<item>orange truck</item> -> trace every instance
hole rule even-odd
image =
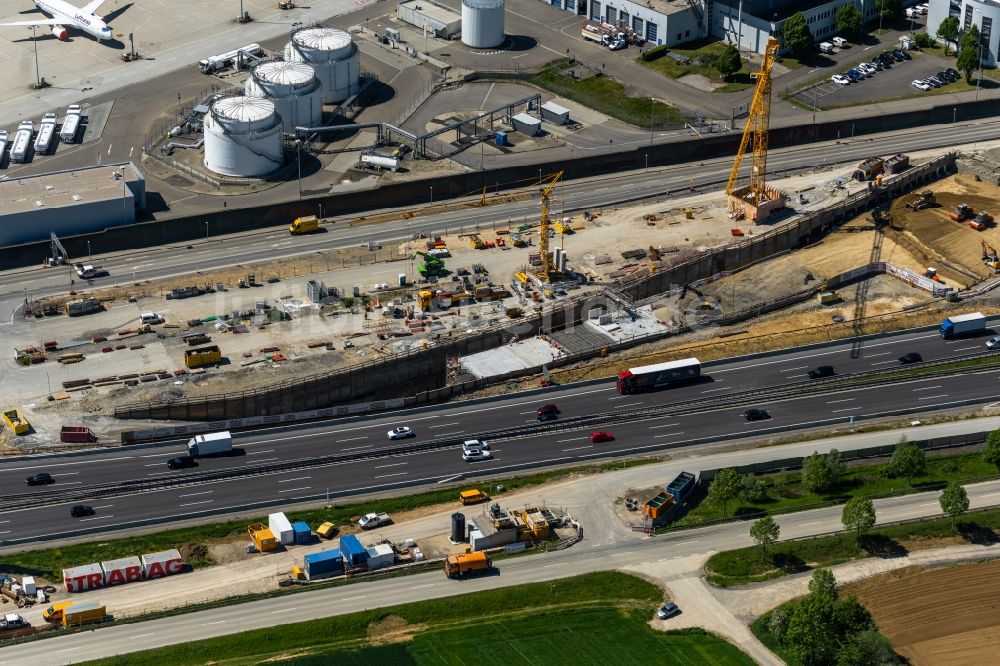
[[[449,578],[460,578],[469,575],[479,574],[488,572],[492,566],[492,560],[483,552],[473,552],[468,554],[448,556],[444,563],[444,569],[445,575]]]

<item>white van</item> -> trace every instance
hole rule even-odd
[[[829,54],[833,53],[834,49],[833,44],[827,42],[823,42],[818,45],[818,48],[821,53],[825,53]]]
[[[831,41],[832,41],[835,46],[839,48],[845,48],[848,44],[847,40],[843,38],[838,36],[839,37],[833,37]]]
[[[157,313],[153,312],[146,312],[140,314],[140,324],[159,324],[164,321],[161,315]]]

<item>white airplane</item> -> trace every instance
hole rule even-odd
[[[48,26],[52,34],[62,41],[68,41],[68,27],[77,29],[93,36],[99,41],[112,39],[112,31],[103,18],[94,13],[107,0],[93,0],[81,8],[76,7],[63,0],[32,0],[38,10],[50,18],[4,23],[0,23],[0,26]]]

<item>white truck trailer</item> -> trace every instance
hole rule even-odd
[[[216,455],[223,455],[231,453],[233,449],[232,444],[232,438],[229,431],[210,433],[202,435],[198,435],[190,439],[187,446],[190,455],[194,457],[200,457]]]
[[[6,150],[8,142],[8,130],[0,130],[0,166],[3,162],[4,153]]]
[[[17,163],[22,163],[26,161],[31,144],[31,139],[33,132],[33,122],[29,120],[25,120],[20,122],[19,126],[11,146],[11,161]]]
[[[42,119],[39,130],[35,140],[34,149],[37,154],[48,154],[53,146],[53,142],[57,121],[57,117],[55,113],[45,113]]]
[[[68,107],[59,135],[62,142],[69,143],[75,142],[80,125],[82,111],[80,105],[75,104]]]

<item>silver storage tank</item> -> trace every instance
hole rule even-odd
[[[273,102],[263,98],[244,96],[229,96],[219,98],[212,102],[204,122],[204,164],[210,170],[218,174],[240,177],[255,177],[265,175],[283,165],[282,139],[282,125]]]
[[[358,92],[360,83],[360,67],[358,49],[347,32],[338,29],[318,27],[307,27],[296,30],[284,49],[284,60],[292,62],[303,62],[312,65],[321,84],[321,92],[323,103],[330,104],[339,103]]]
[[[462,27],[461,40],[465,45],[475,48],[493,48],[501,45],[505,39],[504,10],[504,0],[462,0]]]
[[[313,67],[305,63],[280,61],[272,61],[257,65],[251,69],[251,74],[245,85],[247,95],[266,98],[274,102],[276,110],[289,133],[296,126],[315,127],[322,125],[322,110],[321,85],[315,74]]]

